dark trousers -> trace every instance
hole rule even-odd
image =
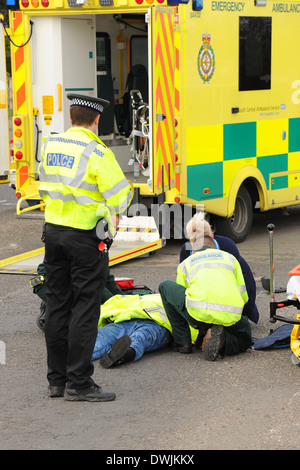
[[[108,254],[98,250],[98,241],[92,237],[92,231],[56,229],[54,225],[46,224],[45,246],[46,298],[47,307],[45,321],[45,335],[47,350],[48,373],[47,377],[50,385],[62,385],[79,390],[93,385],[92,375],[94,370],[91,359],[96,338],[100,311],[101,297],[108,273]]]
[[[172,281],[167,280],[162,282],[159,287],[159,290],[166,313],[171,325],[173,338],[176,343],[186,344],[191,342],[191,335],[189,325],[199,330],[200,339],[204,337],[206,332],[212,325],[196,320],[188,314],[185,304],[185,294],[186,288]],[[229,327],[224,327],[225,331],[225,349],[223,353],[225,356],[237,354],[244,351],[252,345],[252,336],[251,327],[247,317],[242,316],[240,320],[235,324]],[[199,342],[201,346],[202,341]]]

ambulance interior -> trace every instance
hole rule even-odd
[[[112,103],[100,120],[99,127],[99,137],[112,148],[124,172],[130,172],[133,179],[149,177],[149,91],[148,68],[148,47],[147,26],[145,22],[145,15],[102,15],[96,17],[97,92],[99,97],[107,98]]]
[[[70,101],[66,98],[68,93],[96,96],[109,100],[111,104],[102,114],[99,123],[99,137],[114,153],[123,171],[131,181],[146,184],[151,174],[150,149],[149,105],[150,92],[149,87],[148,40],[147,27],[144,14],[115,14],[33,17],[32,57],[33,108],[39,110],[35,118],[36,161],[38,162],[42,137],[51,133],[63,132],[70,127],[69,114]],[[54,43],[45,60],[45,51],[42,46],[43,40],[47,41],[47,37],[53,37]],[[53,110],[51,110],[51,97],[53,93]]]

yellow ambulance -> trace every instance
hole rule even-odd
[[[73,92],[110,99],[111,105],[100,119],[99,136],[113,151],[127,177],[131,180],[135,189],[135,202],[150,211],[153,204],[163,204],[173,211],[176,222],[185,218],[174,209],[189,207],[195,210],[201,205],[212,217],[218,233],[229,236],[237,242],[244,241],[251,228],[254,208],[265,211],[300,203],[300,69],[297,46],[300,42],[300,1],[253,0],[20,0],[18,5],[9,5],[16,0],[7,0],[9,8],[9,25],[2,21],[1,34],[10,39],[13,83],[13,120],[14,156],[16,167],[16,196],[32,205],[39,204],[37,166],[39,162],[42,138],[48,134],[62,132],[70,126],[67,93]]]

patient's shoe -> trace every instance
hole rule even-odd
[[[136,353],[134,349],[130,347],[131,343],[131,339],[127,334],[116,340],[113,344],[111,348],[105,355],[101,357],[100,361],[100,365],[104,368],[108,368],[112,366],[116,366],[124,364],[133,361],[136,355]]]

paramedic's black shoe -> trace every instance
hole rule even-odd
[[[101,387],[95,384],[88,388],[83,390],[79,390],[67,388],[65,391],[65,400],[70,401],[81,401],[98,402],[113,401],[116,397],[115,393],[111,392],[106,392],[102,391]]]
[[[50,385],[48,388],[48,396],[52,398],[57,397],[62,397],[64,396],[65,388],[64,386],[54,386]]]
[[[206,360],[211,361],[215,361],[221,354],[223,348],[225,344],[225,331],[223,326],[221,325],[212,325],[211,332],[211,338],[208,340],[203,349],[204,356]]]
[[[106,354],[101,357],[100,362],[101,367],[107,368],[124,364],[130,362],[134,359],[136,354],[134,349],[130,347],[131,343],[131,339],[128,335],[124,335],[116,340],[113,344],[111,348]]]
[[[170,347],[172,351],[178,352],[182,354],[188,354],[192,353],[192,347],[191,343],[178,343],[174,342],[172,343],[171,343]]]

